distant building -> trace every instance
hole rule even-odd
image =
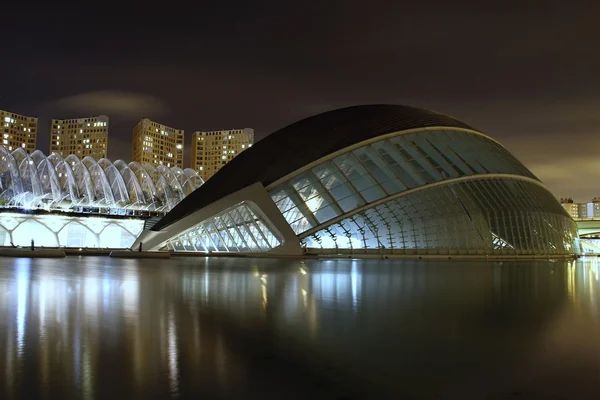
[[[198,172],[205,181],[212,177],[215,173],[240,153],[254,144],[254,130],[249,128],[238,129],[211,131],[198,131],[193,134],[191,152],[192,168]]]
[[[560,202],[563,207],[569,214],[573,218],[600,218],[600,198],[594,197],[591,202],[585,203],[575,203],[572,198],[561,198]]]
[[[94,116],[71,119],[52,119],[51,127],[50,148],[50,153],[58,153],[63,157],[73,154],[82,159],[89,156],[97,160],[107,157],[109,118],[103,114],[99,116]]]
[[[580,210],[582,210],[581,204],[579,203],[574,203],[572,199],[566,199],[562,198],[561,197],[560,202],[563,207],[572,218],[581,218],[580,215]]]
[[[184,141],[184,130],[172,128],[144,118],[136,126],[133,133],[132,154],[132,159],[142,164],[164,165],[167,167],[177,166],[183,169]]]
[[[38,121],[38,117],[29,117],[17,114],[4,110],[0,110],[0,120],[2,124],[2,141],[0,142],[4,147],[10,151],[12,151],[19,147],[24,149],[26,152],[31,153],[36,150],[36,145]]]

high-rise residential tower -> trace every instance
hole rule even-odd
[[[164,165],[168,167],[177,166],[183,168],[184,140],[184,130],[172,128],[144,118],[135,126],[133,134],[132,153],[132,160],[143,164],[148,163],[158,165]]]
[[[96,116],[66,119],[52,119],[51,125],[50,148],[50,153],[58,153],[65,158],[70,154],[74,154],[82,159],[88,155],[97,160],[107,157],[108,143],[108,136],[109,118],[104,115]]]
[[[212,177],[216,172],[240,153],[254,144],[254,130],[249,128],[243,129],[238,129],[211,131],[198,131],[193,134],[191,150],[192,168],[199,172],[201,176],[205,181]]]
[[[38,117],[29,117],[13,113],[8,111],[0,110],[0,120],[2,124],[2,141],[1,143],[7,150],[12,151],[19,147],[24,149],[27,153],[32,153],[36,148]]]

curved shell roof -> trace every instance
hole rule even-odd
[[[236,191],[260,181],[266,186],[296,170],[327,155],[352,145],[384,134],[416,128],[440,126],[453,127],[476,130],[472,127],[449,116],[426,110],[403,105],[364,105],[338,109],[313,116],[294,123],[271,134],[243,152],[222,168],[200,189],[184,200],[171,212],[155,225],[153,229],[159,230],[186,215]]]
[[[2,205],[30,208],[34,208],[42,206],[57,207],[81,206],[140,209],[152,211],[168,211],[188,195],[204,183],[198,173],[191,169],[182,169],[178,167],[168,168],[164,166],[142,165],[136,162],[127,163],[121,160],[112,162],[105,158],[98,161],[89,156],[82,159],[73,154],[64,158],[56,152],[46,157],[39,149],[29,155],[21,147],[11,152],[0,145],[0,201]]]

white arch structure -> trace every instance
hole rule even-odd
[[[126,163],[122,160],[112,162],[105,158],[98,161],[89,156],[82,159],[73,154],[64,158],[56,152],[46,157],[39,149],[29,155],[21,147],[11,152],[0,145],[0,205],[9,207],[57,209],[71,209],[75,207],[84,207],[118,209],[129,209],[162,212],[168,212],[185,197],[204,183],[198,173],[192,169],[170,168],[164,166],[142,165],[137,162]]]

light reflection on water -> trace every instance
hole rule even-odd
[[[596,379],[600,371],[599,260],[594,259],[572,262],[457,262],[328,260],[190,259],[140,261],[90,257],[59,260],[0,259],[0,398],[194,398],[203,395],[209,398],[406,398],[416,397],[477,398],[508,398],[516,393],[531,396],[562,395],[578,398],[594,398],[600,386]]]

